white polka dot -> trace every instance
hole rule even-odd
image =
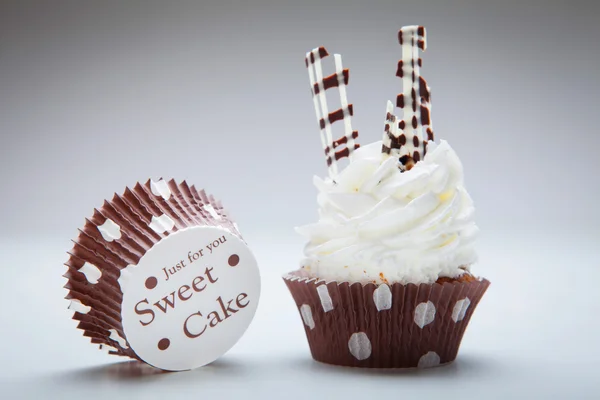
[[[108,354],[108,353],[112,351],[113,352],[117,352],[117,349],[111,346],[104,344],[100,344],[99,346],[99,350],[103,351],[103,352]]]
[[[214,218],[218,220],[222,219],[221,218],[221,216],[217,213],[212,204],[207,204],[203,206],[204,210],[205,210]]]
[[[81,314],[88,314],[91,309],[91,307],[84,305],[80,300],[76,299],[72,299],[70,302],[68,309],[72,310]]]
[[[304,322],[306,326],[308,326],[311,330],[315,328],[315,323],[313,318],[312,311],[310,305],[306,304],[303,304],[300,308],[301,315]]]
[[[373,293],[373,299],[375,304],[378,311],[387,310],[391,308],[392,304],[392,294],[389,286],[385,284],[381,284]]]
[[[317,290],[324,312],[328,312],[334,309],[332,300],[328,291],[328,290],[327,286],[323,284],[324,285],[317,286]]]
[[[99,268],[92,264],[87,262],[85,262],[83,266],[79,268],[79,272],[83,273],[85,276],[88,282],[92,284],[97,284],[99,280],[102,275],[102,273]]]
[[[124,293],[124,291],[130,278],[131,278],[133,270],[136,266],[131,264],[132,265],[128,265],[125,269],[120,270],[120,275],[118,279],[118,282],[121,289],[121,292]]]
[[[106,220],[102,225],[98,225],[97,227],[102,236],[106,241],[110,242],[121,238],[121,233],[120,226],[110,219],[106,219]]]
[[[122,348],[126,349],[128,348],[126,340],[121,337],[115,329],[111,329],[109,330],[110,334],[109,338],[117,342]]]
[[[438,354],[436,352],[430,351],[424,355],[420,358],[418,364],[418,368],[429,368],[434,367],[440,365],[440,358]]]
[[[152,219],[149,225],[149,227],[158,233],[162,233],[171,231],[174,227],[175,223],[168,215],[164,214],[157,217],[152,215]]]
[[[414,322],[421,328],[422,328],[430,323],[434,321],[436,310],[434,304],[430,301],[429,301],[418,304],[415,310]]]
[[[462,320],[464,318],[469,306],[470,306],[470,300],[467,296],[466,298],[457,301],[454,307],[452,314],[452,318],[454,322],[458,322]]]
[[[350,338],[348,343],[349,351],[356,359],[360,360],[364,360],[370,357],[372,350],[372,346],[370,341],[366,333],[362,332],[358,332],[353,334]]]
[[[156,182],[152,180],[151,179],[150,185],[152,193],[156,196],[160,196],[167,200],[169,199],[172,193],[166,181],[162,179],[160,179],[160,180]]]

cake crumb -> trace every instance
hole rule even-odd
[[[469,273],[465,273],[457,277],[452,278],[450,277],[439,277],[436,281],[436,283],[440,284],[449,283],[467,283],[477,281],[477,278]]]
[[[386,284],[389,284],[389,282],[385,277],[382,271],[381,273],[380,271],[379,276],[381,281]]]

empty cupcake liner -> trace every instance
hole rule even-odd
[[[124,334],[121,316],[121,305],[123,298],[121,287],[126,281],[129,267],[133,267],[155,244],[177,231],[196,226],[212,226],[222,228],[241,239],[237,226],[230,218],[219,201],[185,182],[177,183],[173,180],[167,181],[161,179],[157,181],[148,180],[145,184],[138,183],[132,188],[126,188],[123,194],[113,196],[112,200],[107,201],[88,218],[73,243],[73,248],[68,252],[67,271],[63,276],[68,280],[65,286],[68,291],[69,308],[74,312],[73,319],[79,321],[78,326],[92,342],[111,354],[140,359],[129,346]]]
[[[304,276],[302,271],[296,271],[284,276],[284,280],[294,299],[302,319],[312,356],[315,360],[333,365],[375,368],[428,368],[455,361],[464,332],[477,305],[490,284],[485,278],[470,282],[457,282],[438,284],[404,284],[382,285],[342,282],[328,282]]]

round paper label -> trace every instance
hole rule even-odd
[[[257,308],[260,291],[260,276],[255,258],[242,240],[223,229],[216,227],[193,227],[175,233],[162,240],[147,252],[132,271],[123,291],[122,322],[128,344],[139,357],[150,365],[166,370],[176,371],[192,369],[212,362],[229,350],[241,337],[249,325]]]

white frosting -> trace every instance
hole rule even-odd
[[[458,277],[477,259],[473,244],[478,231],[474,221],[473,202],[463,186],[463,169],[459,158],[446,141],[438,145],[430,141],[426,156],[409,171],[401,172],[398,168],[398,159],[381,153],[381,141],[360,148],[352,154],[349,165],[334,180],[315,177],[314,182],[318,189],[319,219],[317,223],[297,228],[298,232],[309,239],[302,266],[313,275],[326,280],[374,282],[379,283],[432,283],[440,277]]]

